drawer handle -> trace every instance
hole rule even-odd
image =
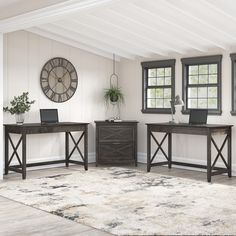
[[[112,144],[117,145],[122,144],[118,142],[117,142]]]

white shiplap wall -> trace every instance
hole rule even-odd
[[[3,94],[3,54],[4,56],[3,49],[3,34],[0,33],[0,94],[2,94]],[[0,129],[0,179],[2,179],[3,173],[3,159],[4,155],[3,137],[3,127],[1,124]],[[1,108],[0,110],[0,124],[4,123],[3,122],[3,112]],[[2,95],[0,97],[0,107],[2,107],[3,97]]]
[[[12,33],[6,34],[5,39],[5,56],[4,63],[5,67],[4,90],[4,98],[3,100],[5,107],[15,95],[19,95],[24,91],[29,91],[30,99],[36,100],[36,103],[32,105],[32,108],[26,116],[26,122],[39,122],[39,108],[58,108],[60,121],[75,121],[92,122],[89,126],[89,149],[90,157],[94,158],[95,142],[94,126],[93,121],[97,119],[104,119],[106,115],[106,110],[103,100],[103,89],[109,86],[109,76],[112,72],[112,61],[96,55],[88,53],[82,50],[48,39],[39,36],[25,31],[20,31]],[[64,57],[71,61],[77,70],[79,81],[77,90],[75,94],[69,101],[60,104],[52,102],[42,93],[40,86],[39,78],[41,69],[45,62],[49,59],[57,56]],[[33,161],[41,159],[61,158],[64,154],[64,134],[44,134],[42,135],[32,135],[27,139],[28,143],[27,155],[29,161]],[[15,123],[15,116],[4,113],[4,123]]]

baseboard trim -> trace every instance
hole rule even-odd
[[[180,162],[183,162],[195,164],[205,165],[207,164],[206,161],[198,159],[192,159],[181,157],[173,156],[173,160]],[[138,162],[146,164],[147,162],[147,154],[145,153],[139,152],[138,155]],[[203,172],[206,171],[206,170],[198,168],[195,168],[183,166],[175,165],[175,168],[184,169],[199,171]],[[235,176],[236,176],[236,164],[233,164],[232,167],[232,175]],[[157,155],[158,161],[164,161],[166,160],[164,156],[162,155]],[[219,162],[217,166],[220,167],[225,167],[223,162]]]

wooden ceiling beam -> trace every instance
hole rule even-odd
[[[5,33],[11,32],[13,31],[20,30],[48,23],[67,17],[74,13],[76,13],[102,5],[107,4],[111,2],[118,1],[116,0],[79,0],[81,1],[75,0],[70,0],[65,2],[57,4],[51,6],[36,10],[6,19],[0,21],[0,32]]]
[[[91,46],[94,48],[100,49],[101,50],[105,52],[113,54],[114,53],[117,55],[121,56],[128,59],[134,59],[136,55],[132,55],[132,54],[120,49],[115,46],[115,47],[112,46],[104,43],[100,41],[96,40],[92,38],[81,35],[80,34],[73,31],[67,30],[64,28],[56,26],[51,24],[46,24],[48,25],[44,25],[37,27],[40,29],[45,30],[49,32],[53,33],[59,36],[65,37],[70,40],[73,40],[79,43],[81,43],[85,45]]]
[[[110,59],[114,58],[113,57],[112,53],[109,53],[105,52],[98,48],[95,48],[89,45],[83,44],[67,38],[63,36],[52,33],[48,31],[44,30],[34,27],[35,28],[31,28],[27,29],[27,31],[49,39],[54,40],[61,43],[77,48],[81,49],[94,54],[97,55]],[[117,54],[116,61],[120,61],[120,58]]]
[[[144,57],[150,57],[151,55],[148,51],[144,50],[143,49],[142,47],[138,47],[133,44],[129,41],[125,41],[125,42],[112,35],[110,35],[100,31],[97,27],[91,27],[88,25],[84,24],[80,22],[70,21],[64,22],[66,21],[62,21],[62,22],[53,23],[52,25],[53,25],[60,28],[65,30],[65,33],[67,30],[72,31],[80,35],[84,36],[99,42],[104,43],[113,48],[115,44],[115,47],[120,50],[125,50],[125,52],[135,55],[141,56]]]

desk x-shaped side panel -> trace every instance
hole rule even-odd
[[[85,155],[83,155],[79,147],[79,145],[83,137],[85,137],[85,130],[80,136],[77,142],[70,131],[65,133],[66,137],[65,136],[66,142],[66,165],[68,168],[69,164],[70,163],[79,164],[83,164],[87,162]],[[72,160],[70,159],[75,151],[76,150],[77,150],[82,160],[83,161],[78,161]],[[69,136],[73,142],[74,146],[70,152],[69,150]],[[87,164],[85,164],[85,170],[87,170]]]
[[[85,170],[89,169],[88,168],[88,123],[74,123],[70,122],[68,123],[64,123],[52,125],[42,125],[37,123],[22,125],[23,126],[13,125],[5,125],[5,174],[7,175],[9,171],[17,172],[22,174],[22,178],[25,179],[26,177],[26,167],[30,167],[55,164],[65,163],[67,167],[70,163],[76,164],[83,165]],[[57,133],[60,132],[65,132],[65,160],[55,160],[42,162],[32,163],[27,163],[26,158],[26,137],[31,134],[50,133]],[[71,160],[72,155],[75,151],[77,150],[82,160],[83,161]],[[19,140],[14,144],[11,134],[12,133],[20,135]],[[82,132],[77,142],[71,132]],[[74,145],[70,153],[69,151],[69,136],[72,140]],[[84,143],[83,154],[78,146],[83,138]],[[15,156],[19,164],[13,165],[10,165],[14,159]],[[9,142],[13,150],[13,152],[9,158]],[[22,154],[20,155],[18,150],[21,144],[22,150]]]
[[[150,124],[147,128],[147,171],[150,171],[151,167],[156,166],[167,165],[170,169],[172,164],[185,166],[197,168],[202,168],[207,169],[207,179],[209,183],[212,176],[225,173],[227,173],[230,178],[232,174],[231,153],[231,126],[220,127],[216,125],[217,126],[209,128],[202,125],[200,132],[198,127],[190,127],[192,126],[183,127],[176,125],[172,131],[172,125]],[[207,165],[202,165],[182,162],[172,161],[172,133],[182,133],[191,134],[192,131],[193,134],[202,135],[200,134],[207,136]],[[212,135],[216,133],[226,134],[226,135],[220,147],[218,147]],[[167,161],[157,162],[153,162],[156,160],[158,152],[162,152]],[[160,143],[154,135],[155,132],[161,132],[165,134]],[[212,162],[211,143],[216,148],[217,154],[212,164]],[[151,157],[151,140],[153,140],[157,147],[153,155]],[[168,136],[168,156],[167,154],[162,146],[167,138]],[[221,158],[225,166],[226,167],[216,167],[217,161]],[[228,146],[227,147],[227,162],[222,152],[227,142]]]

